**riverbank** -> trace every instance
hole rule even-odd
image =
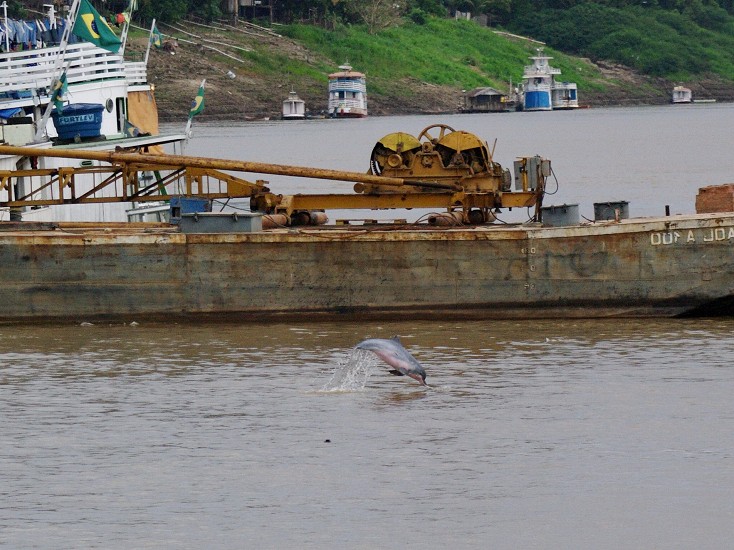
[[[226,30],[195,26],[167,29],[169,49],[151,49],[148,67],[149,80],[155,85],[161,121],[184,119],[202,78],[207,78],[206,107],[200,118],[209,120],[228,119],[247,120],[279,117],[282,102],[293,88],[313,114],[325,111],[327,99],[327,76],[341,61],[334,60],[306,48],[298,42],[265,29],[241,28]],[[593,86],[579,87],[580,103],[584,106],[649,105],[670,103],[670,91],[678,82],[642,75],[618,64],[600,62],[595,64],[586,59],[576,59],[576,63],[593,76]],[[409,76],[389,81],[368,73],[368,92],[370,115],[385,115],[445,113],[456,112],[462,101],[462,87],[432,84]],[[693,83],[685,82],[696,98],[714,99],[718,101],[734,101],[734,85],[716,75],[710,75]],[[131,37],[129,49],[141,53],[145,50],[146,36]]]

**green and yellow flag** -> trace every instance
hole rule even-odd
[[[189,119],[192,119],[196,115],[200,114],[204,109],[204,94],[206,78],[201,83],[196,97],[192,102],[191,108],[189,114]]]
[[[158,30],[157,26],[153,26],[151,30],[150,39],[151,44],[157,48],[162,48],[163,37],[162,33]]]
[[[54,83],[52,93],[51,99],[56,109],[59,113],[63,113],[64,100],[68,89],[67,84],[67,76],[65,71],[58,80]]]
[[[92,43],[99,47],[107,50],[113,53],[117,53],[121,45],[121,41],[108,24],[94,8],[88,0],[81,0],[78,14],[76,18],[72,32],[76,36],[81,39]]]

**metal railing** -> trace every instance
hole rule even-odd
[[[69,84],[102,80],[124,78],[131,84],[147,83],[145,62],[125,62],[122,56],[97,47],[90,43],[68,45],[64,60],[63,66],[68,65],[67,80]],[[51,85],[57,68],[57,61],[62,52],[58,46],[4,54],[0,59],[0,94],[47,88]]]
[[[329,86],[328,88],[330,92],[337,91],[348,91],[359,92],[366,93],[366,85],[364,81],[357,80],[353,80],[343,81],[342,80],[336,81],[333,80],[329,82]]]
[[[561,70],[559,69],[548,66],[543,67],[539,67],[535,65],[524,66],[524,74],[530,74],[537,75],[548,74],[552,75],[561,74]]]
[[[336,108],[362,109],[366,109],[366,104],[364,101],[357,99],[330,99],[328,106],[329,112]]]

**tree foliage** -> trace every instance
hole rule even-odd
[[[355,3],[354,8],[361,21],[366,25],[370,34],[373,34],[387,28],[397,26],[401,21],[405,8],[393,0],[362,0]]]

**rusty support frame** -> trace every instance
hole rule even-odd
[[[119,165],[72,168],[0,171],[0,192],[6,192],[8,199],[0,201],[1,207],[45,206],[71,204],[124,202],[133,201],[141,202],[167,200],[176,195],[197,196],[208,198],[245,198],[267,190],[261,182],[253,183],[220,171],[195,168],[182,168],[136,163],[123,163]],[[77,177],[93,174],[104,175],[102,180],[83,192],[77,192]],[[31,183],[27,192],[17,197],[14,180],[27,178],[32,181],[40,177],[49,177],[48,181],[35,186]],[[166,171],[161,177],[146,185],[141,185],[139,175],[143,171],[155,172]],[[159,192],[170,186],[176,186],[182,182],[180,193]],[[114,188],[114,194],[103,196],[98,195],[108,188]],[[47,198],[32,198],[45,194],[51,195]]]

